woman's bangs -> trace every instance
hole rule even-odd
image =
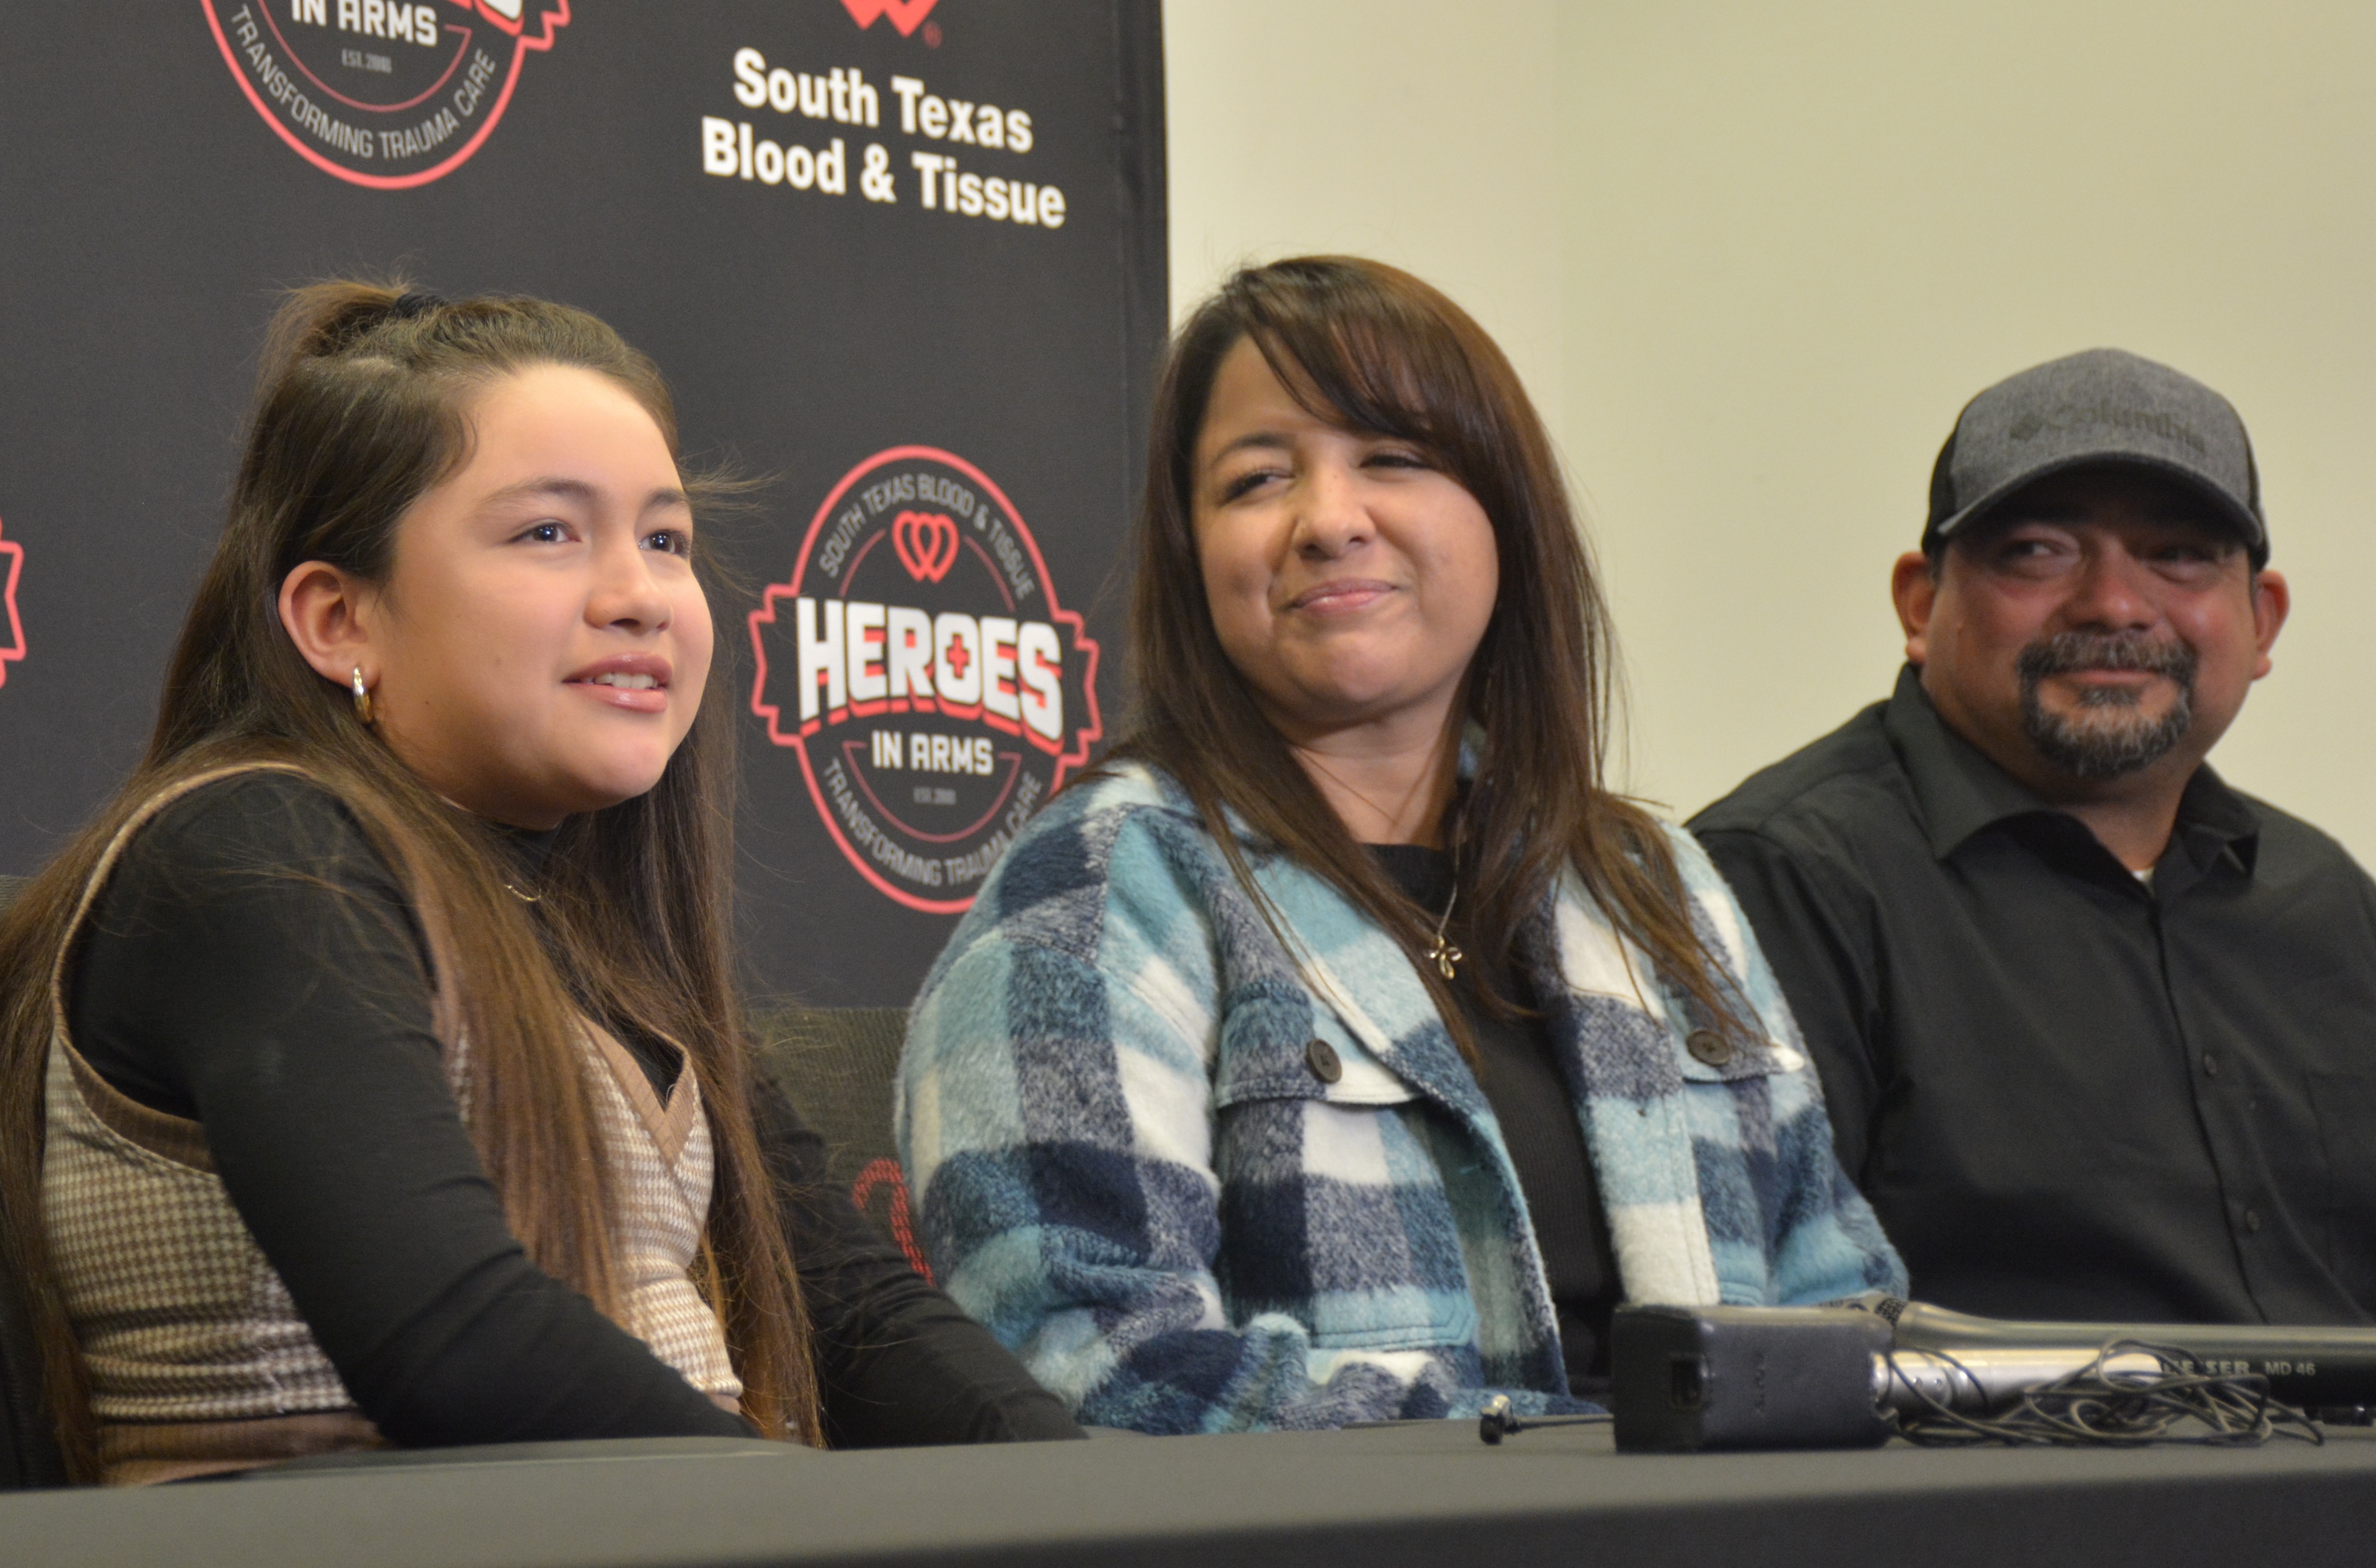
[[[1397,332],[1382,321],[1358,317],[1347,320],[1265,323],[1248,333],[1288,392],[1309,413],[1349,430],[1411,441],[1449,457],[1445,442],[1458,423],[1442,417],[1450,388],[1436,385],[1443,377],[1431,374],[1430,356],[1417,350],[1408,332]]]

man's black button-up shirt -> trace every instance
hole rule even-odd
[[[2334,839],[2199,770],[2185,790],[2171,841],[2146,882],[2125,869],[2077,818],[2049,807],[1943,725],[1908,667],[1891,699],[1743,784],[1690,824],[1734,887],[1790,1003],[1823,1077],[1841,1158],[1872,1203],[1924,1301],[1990,1315],[2028,1318],[2352,1324],[2376,1323],[2376,886]]]

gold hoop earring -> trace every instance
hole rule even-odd
[[[367,727],[374,723],[374,706],[371,693],[365,684],[362,671],[358,664],[353,670],[351,680],[351,695],[356,714],[361,723]]]

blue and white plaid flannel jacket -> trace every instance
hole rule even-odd
[[[896,1120],[925,1245],[943,1286],[1088,1423],[1170,1433],[1332,1426],[1360,1420],[1473,1414],[1495,1392],[1524,1412],[1588,1408],[1568,1395],[1554,1316],[1523,1194],[1493,1114],[1400,947],[1314,874],[1247,846],[1259,884],[1303,949],[1300,967],[1246,897],[1182,790],[1137,766],[1063,791],[1006,851],[924,982],[911,1016]],[[1835,1159],[1817,1081],[1779,989],[1729,891],[1688,834],[1669,832],[1702,932],[1741,980],[1766,1039],[1716,1068],[1686,1052],[1683,1016],[1574,885],[1563,889],[1527,958],[1585,1129],[1628,1301],[1801,1304],[1906,1284],[1902,1265]],[[1324,1083],[1306,1058],[1315,1038],[1334,1049],[1342,1075]]]

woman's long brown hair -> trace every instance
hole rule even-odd
[[[1731,1033],[1743,1028],[1738,989],[1698,936],[1670,846],[1656,819],[1604,785],[1615,656],[1607,610],[1548,434],[1509,362],[1479,325],[1443,293],[1413,276],[1372,260],[1324,255],[1240,270],[1176,333],[1156,390],[1151,447],[1136,540],[1129,647],[1134,708],[1110,761],[1142,757],[1182,783],[1255,906],[1270,915],[1228,820],[1231,812],[1259,841],[1317,873],[1403,945],[1455,1039],[1473,1055],[1473,1043],[1451,989],[1425,958],[1436,918],[1405,897],[1353,837],[1259,707],[1216,635],[1192,521],[1195,448],[1220,362],[1241,341],[1253,342],[1284,386],[1318,418],[1419,445],[1479,503],[1492,525],[1501,560],[1496,606],[1467,672],[1465,718],[1483,732],[1474,777],[1450,832],[1457,847],[1457,897],[1473,949],[1512,956],[1567,870],[1697,1013]]]
[[[264,762],[294,766],[344,802],[410,893],[433,938],[441,1005],[466,1039],[470,1131],[517,1234],[539,1266],[620,1316],[607,1167],[577,1040],[584,1014],[685,1046],[716,1138],[716,1178],[705,1241],[746,1413],[769,1433],[818,1442],[817,1393],[797,1273],[752,1123],[749,1062],[728,947],[733,734],[727,681],[714,671],[699,713],[655,790],[565,823],[549,852],[533,909],[505,891],[506,851],[493,829],[438,799],[355,715],[349,693],[303,662],[278,617],[279,584],[299,563],[320,560],[377,585],[388,582],[398,526],[413,502],[468,459],[471,399],[503,376],[542,363],[584,366],[636,396],[677,452],[674,408],[656,368],[594,316],[540,300],[487,297],[446,303],[377,284],[336,281],[294,291],[275,319],[226,527],[171,659],[155,729],[141,764],[116,796],[0,915],[0,1193],[8,1245],[30,1296],[54,1423],[73,1477],[95,1479],[95,1431],[85,1371],[64,1310],[41,1224],[44,1067],[53,1030],[51,976],[82,892],[120,828],[158,793],[207,770]]]

